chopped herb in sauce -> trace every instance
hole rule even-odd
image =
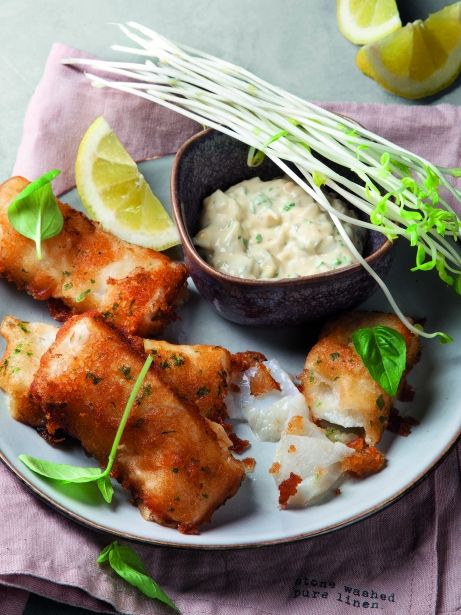
[[[295,183],[286,177],[268,181],[255,177],[229,188],[225,192],[218,190],[204,200],[202,227],[194,239],[194,243],[203,250],[208,262],[224,273],[248,279],[284,279],[313,274],[334,269],[334,259],[340,260],[341,264],[352,261],[353,257],[348,248],[339,245],[340,235],[334,225],[310,196],[303,193]],[[347,230],[358,250],[362,250],[364,230],[346,223]],[[354,216],[340,200],[332,197],[332,202],[337,210]]]

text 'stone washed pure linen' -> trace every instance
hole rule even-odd
[[[461,610],[461,532],[460,447],[458,443],[438,469],[400,501],[371,518],[334,533],[295,544],[239,551],[195,551],[134,545],[149,570],[186,615],[268,615],[310,613],[317,615],[341,615],[349,613],[378,612],[388,615],[453,615]],[[144,597],[113,574],[95,564],[98,552],[113,539],[81,527],[44,505],[0,463],[0,614],[21,615],[30,592],[99,612],[143,615],[166,614],[169,609]],[[80,70],[60,65],[61,58],[86,54],[56,43],[26,115],[23,138],[13,172],[32,179],[57,165],[63,172],[56,182],[59,193],[74,186],[73,168],[79,140],[91,121],[103,113],[136,160],[174,152],[182,142],[199,128],[196,124],[151,103],[118,92],[91,88]],[[428,107],[393,106],[338,103],[325,106],[359,121],[362,125],[440,164],[452,166],[461,162],[461,110],[447,105]]]

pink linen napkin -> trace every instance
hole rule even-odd
[[[268,615],[308,613],[319,615],[339,615],[373,609],[388,615],[453,615],[461,610],[461,528],[458,520],[461,514],[461,445],[457,444],[437,470],[400,501],[371,518],[337,532],[303,542],[267,548],[238,551],[195,551],[133,545],[153,575],[187,615]],[[0,615],[20,614],[28,591],[59,601],[91,609],[97,612],[148,615],[168,613],[166,608],[145,598],[95,562],[99,550],[113,539],[79,526],[45,506],[0,463]],[[60,65],[59,58],[85,54],[56,43],[51,52],[43,76],[27,111],[23,138],[13,173],[32,179],[56,165],[63,170],[59,186],[61,192],[73,185],[73,166],[79,139],[91,120],[103,113],[137,160],[173,151],[198,128],[193,123],[140,99],[112,91],[91,88],[78,70]],[[335,103],[327,107],[357,120],[376,132],[445,166],[459,164],[461,157],[461,110],[452,106],[420,107]]]

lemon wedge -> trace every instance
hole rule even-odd
[[[356,44],[366,44],[371,43],[384,37],[402,26],[397,6],[395,0],[337,0],[337,19],[339,28],[344,37]]]
[[[409,24],[377,42],[366,46],[359,50],[356,59],[357,65],[364,74],[375,80],[384,88],[400,96],[411,99],[421,98],[437,93],[452,83],[461,71],[461,1],[448,6],[430,16],[424,21],[418,20]]]
[[[100,222],[104,229],[119,238],[131,243],[161,251],[180,243],[177,230],[172,220],[157,197],[153,193],[134,161],[125,149],[105,119],[101,115],[88,128],[79,145],[75,168],[77,189],[85,209],[90,217]]]

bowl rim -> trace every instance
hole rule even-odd
[[[202,258],[194,245],[182,215],[179,193],[179,168],[185,153],[196,142],[208,137],[212,134],[221,132],[213,128],[208,128],[198,132],[186,140],[177,151],[173,162],[170,183],[170,190],[173,212],[179,233],[185,257],[189,258],[210,276],[221,283],[236,284],[248,287],[265,287],[282,288],[286,286],[314,285],[334,279],[343,275],[357,272],[363,268],[361,264],[357,263],[322,273],[294,278],[284,278],[276,280],[266,279],[252,279],[229,275],[214,268]],[[394,247],[395,243],[386,238],[385,242],[376,250],[364,259],[371,266],[382,258]],[[222,132],[226,137],[233,138]]]

